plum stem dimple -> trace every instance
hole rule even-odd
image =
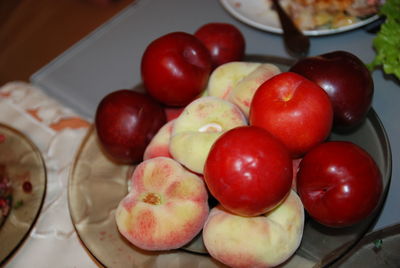
[[[198,129],[199,132],[221,132],[222,130],[222,129],[221,125],[220,125],[216,123],[210,123],[208,124],[207,124],[203,126]]]
[[[161,199],[160,195],[159,195],[155,193],[147,193],[142,199],[143,202],[153,205],[160,205],[161,203]]]
[[[290,99],[294,96],[292,94],[288,93],[284,95],[283,94],[282,99],[285,103],[286,102],[290,100],[292,100]]]

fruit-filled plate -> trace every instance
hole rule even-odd
[[[1,218],[0,225],[0,266],[6,262],[16,249],[20,246],[31,230],[38,216],[44,201],[46,186],[46,167],[39,149],[31,142],[29,138],[17,130],[9,126],[0,123],[0,214]]]
[[[100,146],[94,125],[83,141],[77,153],[73,167],[70,174],[69,189],[69,206],[72,220],[79,237],[88,250],[99,263],[106,267],[219,267],[223,265],[210,257],[205,248],[200,234],[181,249],[165,252],[161,251],[151,252],[142,250],[129,243],[118,231],[115,216],[116,209],[119,203],[128,193],[129,178],[134,170],[134,166],[114,163],[104,154]],[[382,175],[384,193],[381,198],[378,210],[360,223],[350,227],[340,228],[325,227],[306,216],[303,238],[300,246],[292,257],[282,265],[286,267],[322,267],[334,262],[354,246],[365,234],[371,228],[379,213],[386,197],[391,176],[391,154],[389,142],[384,128],[376,112],[371,108],[366,118],[358,128],[350,132],[342,133],[332,132],[329,140],[350,141],[364,148],[373,158],[376,162]],[[293,64],[292,60],[278,57],[253,55],[247,56],[247,60],[272,63],[278,66],[282,71],[286,71]]]

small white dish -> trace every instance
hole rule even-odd
[[[259,29],[269,32],[280,34],[283,32],[281,28],[277,14],[265,0],[220,0],[223,7],[235,18],[244,23]],[[375,15],[359,21],[353,24],[333,29],[304,30],[303,33],[308,36],[330,35],[348,31],[362,27],[378,19],[379,15],[375,14]]]

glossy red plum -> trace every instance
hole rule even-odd
[[[251,102],[249,120],[251,125],[257,126],[265,129],[279,139],[289,150],[294,159],[301,156],[315,146],[324,141],[329,135],[332,129],[333,111],[329,97],[323,89],[313,82],[295,73],[289,72],[285,72],[274,76],[262,84],[257,90]]]
[[[262,214],[276,207],[287,195],[291,189],[292,179],[292,162],[288,152],[284,145],[265,130],[257,127],[249,126],[245,126],[232,129],[222,135],[213,145],[206,161],[204,172],[204,179],[212,195],[228,210],[236,214],[244,216],[253,216]]]
[[[97,108],[95,119],[95,125],[100,143],[105,152],[115,160],[122,163],[136,163],[142,160],[143,154],[146,147],[156,133],[166,122],[166,118],[163,107],[147,95],[130,90],[118,90],[107,95],[102,99]]]
[[[340,227],[349,226],[357,223],[369,216],[376,209],[382,193],[382,180],[380,172],[373,158],[364,150],[360,147],[350,142],[338,141],[333,141],[322,144],[318,146],[305,155],[300,164],[297,179],[297,190],[306,210],[312,218],[324,225],[334,227]]]
[[[243,60],[245,51],[245,40],[243,35],[239,29],[233,25],[228,23],[221,23],[216,22],[212,23],[209,23],[202,26],[195,32],[195,36],[202,41],[209,51],[212,57],[213,69],[223,64],[233,61],[239,61]]]
[[[184,106],[196,98],[206,87],[211,70],[211,57],[206,47],[193,35],[182,32],[173,32],[160,37],[149,44],[144,53],[141,62],[141,74],[145,89],[149,94],[162,103],[169,106]]]

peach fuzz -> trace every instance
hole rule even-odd
[[[210,76],[209,82],[206,90],[210,96],[214,96],[222,98],[236,104],[247,117],[248,115],[251,101],[255,92],[260,85],[267,80],[275,75],[280,73],[280,69],[275,65],[267,63],[245,62],[231,62],[219,66]]]
[[[218,97],[223,99],[227,99],[234,86],[242,79],[247,75],[256,69],[262,63],[250,62],[238,62],[234,61],[236,62],[231,62],[221,65],[214,70],[209,77],[209,81],[207,86],[206,91],[209,96],[213,96]]]
[[[169,149],[172,157],[192,171],[199,174],[203,174],[204,165],[210,149],[212,145],[222,133],[230,129],[248,124],[246,118],[236,105],[217,97],[207,96],[195,100],[186,106],[183,112],[175,121],[173,126]]]
[[[167,250],[180,248],[192,240],[201,230],[207,218],[209,212],[208,201],[208,193],[202,179],[196,175],[188,171],[173,159],[164,157],[157,157],[144,161],[136,167],[131,179],[131,189],[127,196],[120,202],[117,208],[115,216],[118,229],[121,234],[136,247],[146,250]]]
[[[304,221],[304,209],[301,200],[293,190],[287,197],[278,207],[264,215],[253,217],[244,217],[229,213],[221,206],[214,207],[211,211],[203,229],[203,240],[206,247],[211,256],[217,260],[231,267],[273,267],[283,263],[293,255],[299,246],[303,235]]]
[[[162,126],[152,139],[144,151],[143,160],[148,160],[146,159],[154,158],[158,156],[162,156],[172,158],[172,157],[169,151],[169,144],[172,131],[173,124],[175,120],[175,119],[168,122],[163,126]]]
[[[248,116],[252,99],[255,93],[259,86],[272,77],[280,73],[280,69],[276,66],[272,64],[265,63],[260,65],[254,70],[248,74],[235,85],[229,95],[227,99],[238,106],[246,116]]]

